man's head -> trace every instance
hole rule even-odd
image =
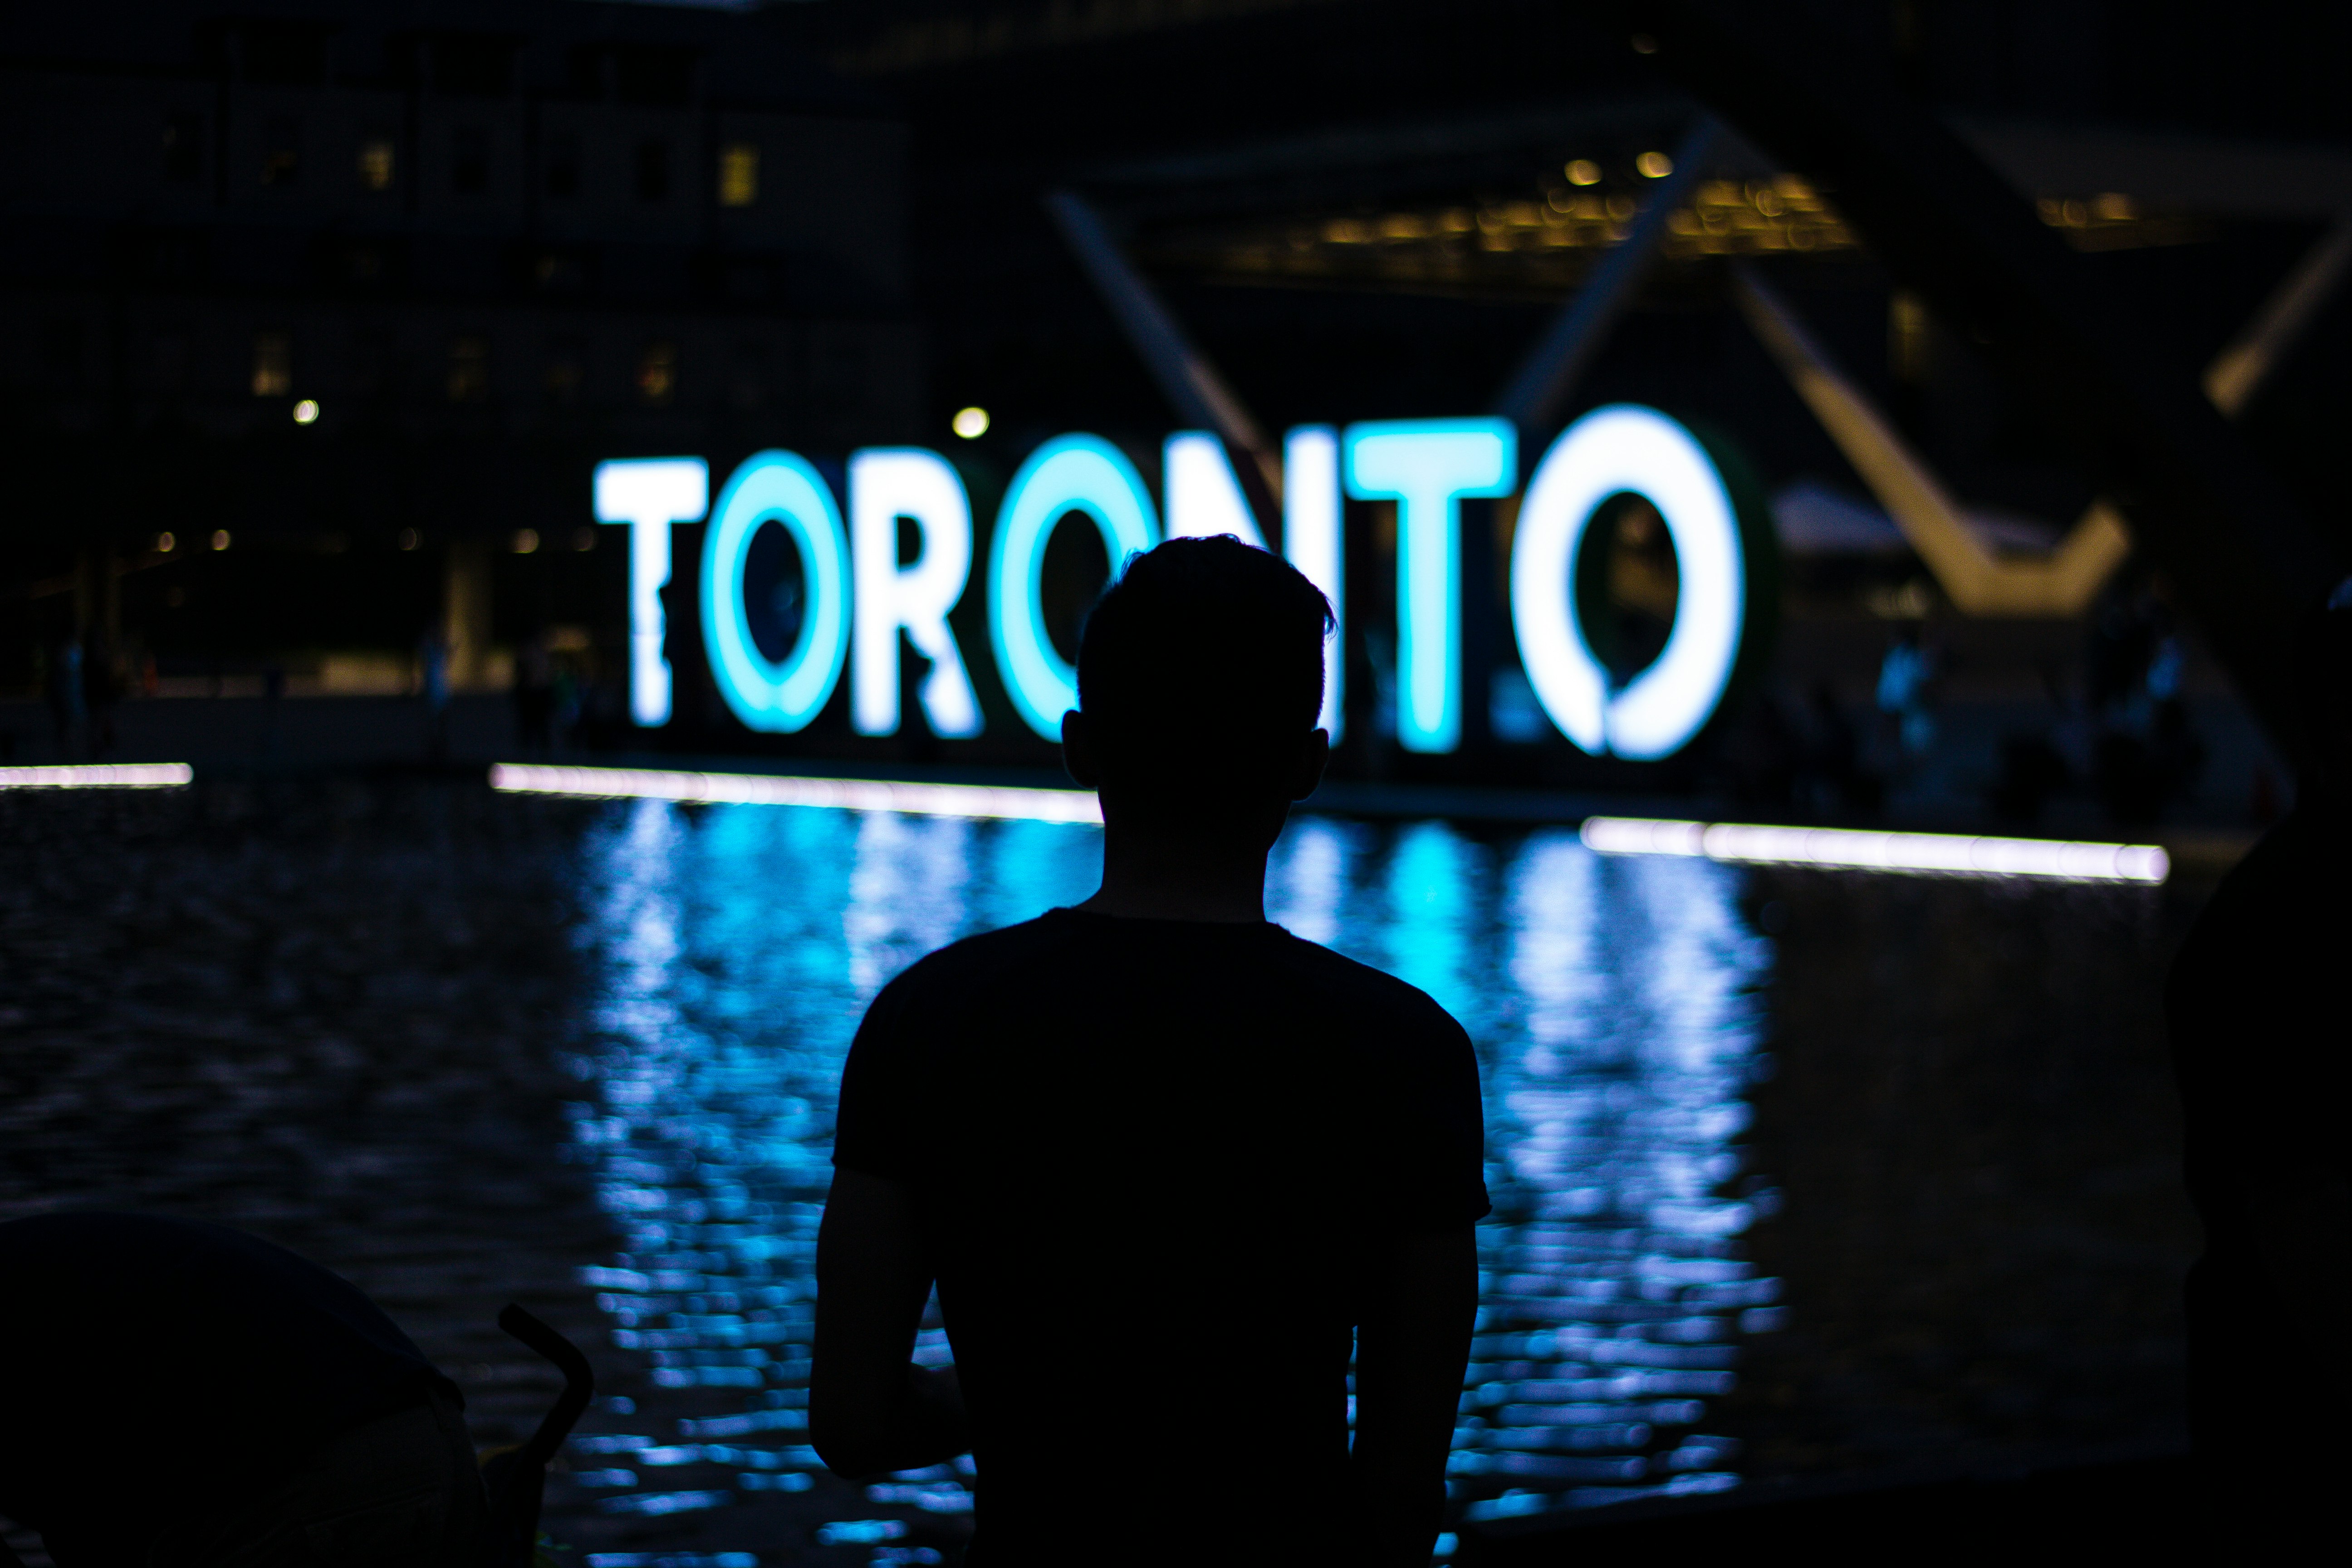
[[[1328,742],[1317,724],[1323,687],[1324,645],[1335,621],[1324,595],[1297,571],[1269,552],[1224,537],[1174,539],[1135,559],[1090,612],[1082,637],[1078,665],[1080,708],[1065,721],[1066,757],[1074,777],[1104,792],[1108,812],[1158,830],[1222,835],[1246,831],[1272,842],[1290,802],[1311,793],[1321,773]]]

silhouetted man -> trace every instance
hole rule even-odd
[[[2217,1549],[2224,1560],[2267,1563],[2327,1559],[2345,1548],[2343,1479],[2351,1471],[2352,1219],[2352,1026],[2347,1026],[2347,974],[2352,962],[2352,582],[2300,633],[2295,658],[2310,755],[2294,809],[2218,887],[2177,957],[2168,990],[2168,1021],[2184,1108],[2186,1183],[2204,1223],[2207,1246],[2188,1280],[2191,1430]]]
[[[928,1465],[971,1448],[979,1469],[975,1563],[1014,1568],[1066,1563],[1427,1563],[1477,1293],[1473,1223],[1486,1211],[1476,1064],[1461,1026],[1418,989],[1291,936],[1263,915],[1264,864],[1292,803],[1316,789],[1328,749],[1317,722],[1330,612],[1318,590],[1275,556],[1225,539],[1172,541],[1137,559],[1088,617],[1063,742],[1069,773],[1099,793],[1106,821],[1102,888],[1084,903],[934,952],[885,987],[867,1014],[845,1069],[833,1190],[821,1237],[812,1437],[830,1466],[850,1475]],[[956,1363],[953,1373],[912,1368],[911,1342],[934,1281]],[[1356,1431],[1348,1432],[1352,1346]]]
[[[457,1568],[479,1552],[486,1499],[455,1388],[391,1321],[350,1282],[289,1251],[224,1226],[153,1215],[85,1213],[40,1215],[0,1225],[0,1514],[39,1531],[58,1568]]]

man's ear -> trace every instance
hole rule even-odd
[[[1062,742],[1064,765],[1070,777],[1082,787],[1092,789],[1099,788],[1102,775],[1100,762],[1086,715],[1080,710],[1072,709],[1064,715],[1062,721]]]
[[[1288,792],[1290,800],[1306,800],[1318,788],[1329,761],[1329,738],[1327,731],[1318,728],[1301,742]]]

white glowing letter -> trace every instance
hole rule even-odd
[[[1223,444],[1212,433],[1189,431],[1170,436],[1163,447],[1163,480],[1167,537],[1172,538],[1233,535],[1255,548],[1265,544]]]
[[[722,491],[706,535],[701,574],[702,614],[707,656],[722,696],[739,719],[753,731],[796,732],[817,715],[836,686],[849,641],[849,555],[837,507],[824,481],[806,460],[791,452],[770,450],[755,454],[738,468]],[[771,520],[782,525],[797,550],[803,571],[804,602],[795,646],[782,661],[771,660],[752,637],[743,602],[745,560],[753,537]]]
[[[1349,426],[1345,437],[1348,491],[1360,500],[1393,499],[1398,510],[1399,742],[1408,752],[1451,752],[1459,743],[1462,705],[1459,605],[1460,557],[1459,500],[1508,494],[1516,479],[1516,429],[1506,419],[1478,418],[1368,423]]]
[[[850,524],[856,590],[852,701],[853,725],[861,735],[889,735],[899,729],[899,633],[901,628],[931,666],[918,692],[927,722],[935,735],[966,739],[982,730],[978,702],[947,619],[966,587],[971,557],[971,527],[967,492],[954,468],[940,454],[922,448],[871,448],[854,453],[849,463]],[[898,558],[898,519],[914,521],[922,542],[915,564],[901,569]]]
[[[1338,438],[1330,426],[1298,426],[1286,434],[1284,472],[1284,553],[1290,563],[1324,593],[1334,613],[1334,631],[1326,652],[1323,698],[1318,723],[1335,742],[1340,738],[1345,654],[1342,543]]]
[[[1048,535],[1055,521],[1069,510],[1086,513],[1101,535],[1113,580],[1124,571],[1129,556],[1151,549],[1158,531],[1150,497],[1133,466],[1115,447],[1097,437],[1070,434],[1038,447],[1016,473],[1002,503],[992,543],[989,581],[992,642],[1004,687],[1025,722],[1042,738],[1058,740],[1062,717],[1077,702],[1075,668],[1055,648],[1044,621],[1040,575]]]
[[[672,710],[671,669],[664,655],[665,616],[659,594],[671,576],[671,525],[699,521],[708,509],[708,468],[703,459],[688,458],[605,461],[593,473],[593,508],[599,522],[624,524],[630,528],[630,705],[634,722],[645,728],[667,724]]]
[[[1733,674],[1743,632],[1746,587],[1740,534],[1735,507],[1715,465],[1688,429],[1655,409],[1622,404],[1593,410],[1560,434],[1531,479],[1518,518],[1511,567],[1512,619],[1528,679],[1546,712],[1570,741],[1590,753],[1654,761],[1687,744],[1713,713]],[[1576,620],[1571,576],[1588,522],[1602,501],[1622,492],[1642,495],[1659,510],[1675,551],[1679,584],[1675,612],[1665,647],[1653,664],[1616,693]]]

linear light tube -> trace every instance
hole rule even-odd
[[[187,763],[53,765],[0,767],[0,789],[147,788],[168,788],[187,785],[193,779],[193,770]]]
[[[1586,847],[1603,854],[1654,854],[1706,858],[1731,863],[1812,866],[1885,871],[1987,877],[2022,877],[2077,882],[2162,884],[2168,874],[2169,858],[2162,847],[1974,836],[1727,824],[1597,816],[1586,819],[1580,835]]]
[[[642,798],[713,803],[816,806],[913,815],[1099,825],[1098,800],[1091,792],[1042,788],[522,763],[496,763],[489,769],[489,784],[498,791],[602,798]]]

